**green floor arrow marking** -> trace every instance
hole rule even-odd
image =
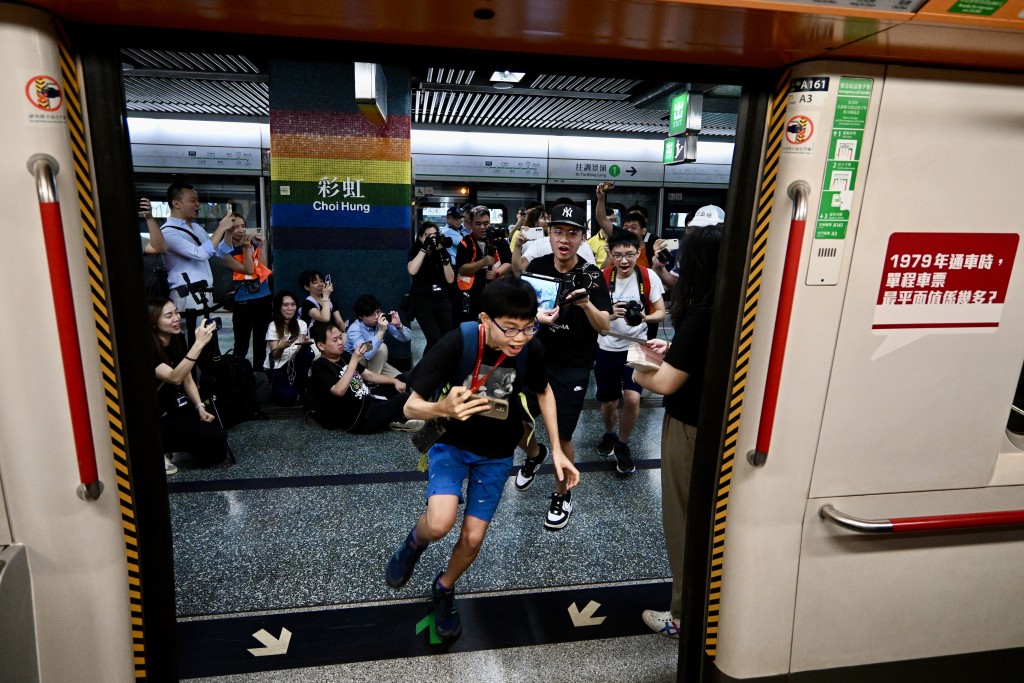
[[[416,634],[420,633],[429,626],[430,644],[441,644],[442,642],[441,638],[437,635],[435,624],[435,617],[433,611],[416,624]]]

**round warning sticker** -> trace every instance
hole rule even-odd
[[[794,145],[800,145],[808,143],[812,138],[814,131],[814,125],[811,119],[805,115],[798,115],[791,118],[787,123],[785,127],[785,133],[787,142]]]
[[[38,75],[28,80],[25,89],[26,98],[37,108],[46,112],[57,112],[63,104],[63,96],[59,83],[53,78],[47,75]]]

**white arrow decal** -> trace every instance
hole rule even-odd
[[[282,628],[280,637],[276,638],[263,629],[251,635],[266,647],[247,649],[251,654],[258,657],[263,656],[284,654],[287,652],[292,634],[287,628]]]
[[[594,617],[593,615],[601,605],[594,601],[590,601],[581,612],[574,602],[569,606],[568,611],[571,619],[575,627],[590,626],[599,625],[605,621],[606,616]]]

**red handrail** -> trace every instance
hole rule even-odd
[[[926,532],[939,532],[970,529],[977,530],[1024,526],[1024,510],[1016,510],[907,517],[887,519],[866,519],[855,517],[839,511],[829,504],[825,504],[819,510],[820,517],[843,528],[860,533],[884,534]]]
[[[77,495],[84,500],[96,500],[102,494],[103,486],[98,477],[96,455],[90,421],[84,373],[80,355],[80,346],[67,258],[64,233],[55,179],[59,166],[54,158],[39,154],[29,159],[28,168],[35,178],[52,289],[57,326],[62,339],[61,350],[80,480]]]
[[[810,187],[805,181],[794,181],[787,190],[793,201],[793,215],[791,221],[773,336],[757,438],[754,451],[748,455],[748,461],[757,466],[761,466],[767,461],[776,413],[778,394],[785,354],[806,224],[807,204]]]

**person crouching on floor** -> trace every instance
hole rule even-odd
[[[374,433],[390,428],[397,431],[414,431],[423,426],[423,421],[407,420],[402,412],[408,396],[406,383],[401,378],[379,375],[368,370],[359,372],[359,365],[369,347],[369,343],[358,344],[349,355],[344,351],[345,335],[334,322],[317,324],[313,330],[313,339],[321,355],[312,365],[309,387],[309,395],[314,410],[313,417],[322,426],[328,429],[360,434]],[[367,381],[374,385],[372,390]]]
[[[554,395],[548,389],[543,347],[534,337],[539,329],[536,293],[529,284],[516,278],[502,278],[487,285],[482,294],[480,324],[468,322],[444,336],[422,359],[412,379],[412,392],[404,409],[407,417],[443,421],[444,432],[428,450],[429,468],[426,509],[387,564],[385,581],[395,589],[407,584],[418,560],[428,544],[444,537],[455,525],[464,480],[468,479],[465,512],[459,537],[445,568],[432,581],[436,633],[444,640],[453,640],[461,634],[461,621],[454,599],[454,584],[476,559],[507,480],[515,448],[525,434],[523,420],[527,418],[517,394],[526,388],[535,392],[546,429],[551,437],[553,464],[558,481],[570,490],[579,482],[579,473],[560,448]],[[482,414],[492,411],[492,397],[507,396],[502,419]],[[450,385],[450,391],[439,401],[431,400],[437,390]],[[473,348],[465,349],[464,338],[476,341]],[[487,398],[476,393],[485,388]]]

